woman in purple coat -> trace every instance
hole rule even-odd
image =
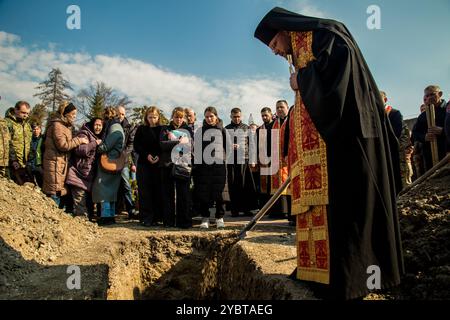
[[[88,216],[87,199],[89,199],[95,175],[96,165],[96,150],[98,145],[102,142],[101,139],[103,128],[103,121],[99,118],[93,118],[90,122],[86,123],[77,134],[77,137],[84,137],[88,139],[90,143],[83,145],[81,145],[74,149],[70,160],[66,184],[70,186],[74,204],[74,216]]]

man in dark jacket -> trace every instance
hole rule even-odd
[[[248,163],[248,147],[247,132],[249,129],[248,125],[244,124],[241,119],[241,111],[238,107],[231,110],[231,123],[224,128],[228,130],[229,135],[235,141],[232,141],[233,147],[233,157],[228,165],[228,184],[231,206],[231,216],[235,217],[239,216],[239,212],[243,212],[247,216],[252,216],[251,209],[255,209],[257,205],[250,203],[256,199],[256,188],[254,179]]]
[[[135,157],[133,150],[134,139],[137,127],[129,123],[128,119],[126,117],[126,110],[124,106],[119,106],[117,109],[119,116],[119,120],[121,124],[124,131],[125,137],[125,149],[124,149],[127,154],[127,163],[122,171],[122,180],[119,189],[118,196],[118,200],[116,204],[116,212],[120,213],[124,203],[126,210],[128,213],[129,219],[137,219],[138,217],[135,213],[135,205],[132,196],[132,189],[130,183],[130,172],[136,172]]]
[[[424,89],[424,99],[425,105],[433,105],[435,112],[435,126],[431,128],[428,127],[427,118],[427,113],[423,112],[418,118],[413,130],[413,137],[414,141],[420,141],[423,145],[423,154],[424,166],[425,172],[433,168],[431,146],[431,141],[436,140],[438,147],[438,161],[445,157],[447,146],[444,130],[446,113],[446,103],[444,99],[442,99],[443,93],[439,86],[431,85]]]

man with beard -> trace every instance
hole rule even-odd
[[[303,16],[280,8],[274,8],[262,19],[255,32],[255,36],[270,48],[274,53],[292,61],[295,71],[291,73],[290,84],[296,95],[295,104],[288,121],[288,163],[291,180],[292,202],[292,214],[297,216],[297,268],[295,274],[296,279],[317,283],[325,297],[343,299],[355,299],[367,295],[370,291],[368,284],[374,268],[381,271],[375,288],[384,289],[398,285],[403,271],[403,263],[396,202],[396,193],[401,185],[398,162],[398,146],[394,134],[389,125],[379,91],[366,63],[355,41],[345,26],[337,21]]]
[[[446,102],[443,98],[443,93],[439,86],[435,85],[430,85],[425,88],[424,93],[424,104],[427,106],[433,106],[435,115],[435,127],[429,127],[427,121],[427,112],[423,112],[418,118],[413,130],[413,139],[423,144],[423,159],[425,172],[431,169],[436,163],[433,164],[432,158],[431,143],[432,141],[436,141],[438,154],[437,155],[438,161],[442,160],[445,157],[447,149],[447,143],[444,130],[446,113]]]
[[[269,130],[266,134],[261,136],[260,143],[265,144],[267,149],[267,154],[271,159],[278,162],[277,166],[271,162],[270,166],[278,168],[271,176],[265,175],[261,176],[261,191],[266,195],[267,201],[278,190],[288,177],[288,171],[287,164],[283,156],[283,149],[284,133],[289,111],[287,100],[280,100],[276,102],[276,118],[271,123],[267,125]],[[269,212],[269,217],[276,219],[277,218],[285,218],[290,216],[290,202],[289,187],[282,194],[278,201],[273,205]],[[272,140],[272,132],[278,135],[278,143]],[[264,113],[262,113],[264,123]],[[277,149],[277,154],[273,151]],[[266,138],[266,143],[263,142]],[[278,157],[271,157],[276,155]]]
[[[272,110],[268,107],[264,107],[261,111],[261,116],[263,123],[257,130],[258,158],[258,165],[262,166],[260,155],[260,152],[265,152],[267,157],[270,158],[271,154],[271,130],[274,120]],[[269,187],[270,180],[270,176],[266,175],[260,175],[260,202],[261,208],[270,198],[270,185]]]
[[[243,212],[245,216],[252,216],[251,210],[256,208],[257,204],[256,184],[249,166],[248,159],[248,135],[249,126],[243,123],[241,117],[241,110],[238,108],[233,108],[230,115],[231,123],[224,128],[228,130],[229,135],[234,141],[231,142],[233,150],[229,159],[231,163],[229,162],[227,167],[228,183],[230,197],[231,217],[239,217],[239,212]]]
[[[32,131],[29,122],[29,116],[31,108],[28,102],[24,101],[18,101],[14,108],[10,108],[5,116],[10,135],[9,146],[9,155],[10,175],[14,182],[20,185],[22,185],[27,182],[33,183],[34,181],[33,177],[29,174],[26,168],[30,153],[30,149],[32,137]]]

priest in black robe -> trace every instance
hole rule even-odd
[[[365,296],[374,288],[386,289],[398,285],[404,269],[396,203],[396,196],[401,186],[398,155],[398,143],[389,125],[377,86],[355,41],[345,26],[337,21],[303,16],[280,8],[274,8],[262,19],[255,32],[255,37],[271,48],[274,53],[291,60],[295,69],[291,76],[291,88],[295,91],[296,99],[288,121],[288,165],[291,179],[292,213],[297,219],[297,267],[295,275],[297,279],[321,284],[327,297],[342,299],[353,299]],[[374,270],[381,271],[377,278]]]
[[[230,115],[231,123],[225,127],[228,131],[233,140],[232,142],[233,150],[230,160],[227,166],[228,185],[230,197],[230,208],[232,217],[238,217],[240,212],[247,216],[253,216],[251,211],[258,208],[257,189],[254,174],[251,170],[249,163],[249,141],[248,134],[250,129],[248,125],[243,123],[241,117],[242,111],[238,108],[233,108]]]

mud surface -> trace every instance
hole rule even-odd
[[[447,166],[428,181],[401,197],[398,203],[406,272],[401,289],[393,294],[396,298],[411,299],[450,299],[450,166]]]

